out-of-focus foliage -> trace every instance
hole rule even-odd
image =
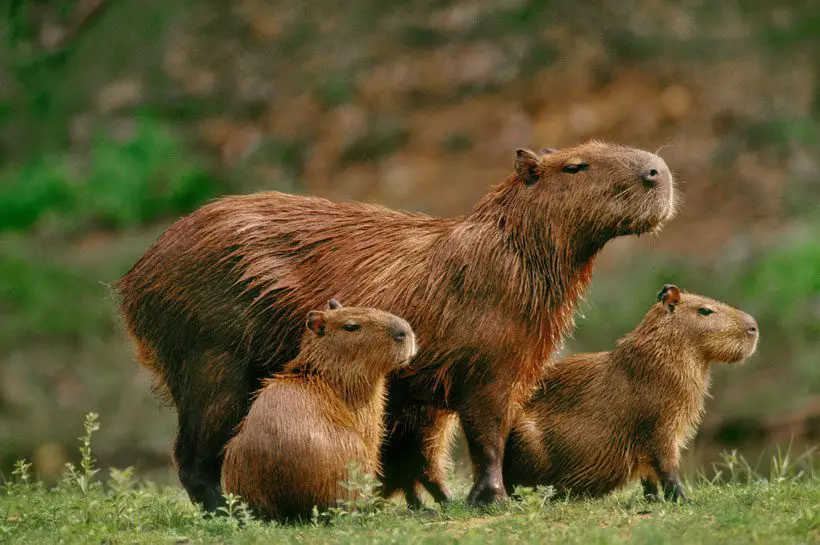
[[[152,122],[140,120],[133,129],[134,134],[122,143],[100,137],[94,140],[83,164],[68,154],[48,154],[16,168],[12,167],[0,172],[0,231],[33,229],[44,221],[50,221],[63,231],[70,231],[81,227],[124,228],[140,226],[158,218],[189,211],[206,199],[219,193],[221,187],[196,161],[192,154],[170,133]]]

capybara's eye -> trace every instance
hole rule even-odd
[[[698,309],[698,313],[703,316],[707,316],[708,315],[713,314],[713,310],[706,307],[702,307]]]
[[[585,163],[578,163],[576,164],[571,164],[567,165],[562,168],[562,172],[567,173],[574,174],[581,171],[588,169],[589,165]]]
[[[344,331],[345,330],[351,332],[355,331],[360,329],[360,324],[356,323],[348,323],[343,326]]]

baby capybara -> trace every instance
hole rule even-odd
[[[509,436],[504,464],[505,485],[511,490],[515,486],[553,485],[559,493],[593,497],[603,495],[641,477],[645,497],[657,498],[659,486],[669,500],[685,500],[678,473],[680,451],[694,435],[701,419],[710,381],[710,362],[739,363],[755,351],[758,340],[758,325],[753,317],[734,307],[702,296],[681,292],[675,285],[666,285],[638,327],[620,340],[612,352],[576,354],[555,363],[546,371],[543,381],[520,415]]]
[[[280,520],[309,518],[314,505],[321,511],[335,505],[337,499],[348,499],[351,493],[338,484],[347,480],[349,465],[355,462],[362,471],[375,476],[378,470],[379,449],[382,440],[386,374],[408,363],[416,351],[414,334],[407,322],[393,315],[374,309],[343,307],[332,299],[326,312],[313,311],[308,314],[307,327],[298,356],[286,365],[282,372],[265,381],[238,432],[227,445],[223,467],[225,492],[239,494],[258,516]]]
[[[444,470],[450,429],[459,415],[476,473],[469,500],[479,504],[505,496],[501,467],[505,441],[514,417],[530,394],[556,344],[571,329],[575,304],[589,282],[594,257],[611,238],[654,231],[674,213],[673,180],[665,161],[650,152],[594,141],[573,148],[536,153],[518,149],[514,172],[465,215],[451,219],[399,212],[368,204],[331,202],[320,198],[270,192],[223,198],[203,207],[172,225],[116,285],[128,330],[137,343],[139,360],[156,374],[178,411],[179,429],[174,451],[180,479],[191,497],[211,510],[221,503],[219,482],[223,448],[250,407],[251,393],[296,355],[305,313],[333,297],[403,316],[412,326],[422,345],[409,370],[390,380],[383,459],[385,494],[403,490],[409,501],[417,503],[416,485],[422,483],[438,501],[448,498]]]

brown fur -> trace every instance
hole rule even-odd
[[[227,445],[223,469],[225,492],[239,494],[259,517],[281,519],[309,518],[314,505],[321,511],[336,505],[336,499],[352,499],[351,494],[338,484],[347,480],[349,464],[356,463],[361,471],[375,476],[379,469],[379,450],[383,435],[383,419],[385,396],[385,375],[410,361],[416,350],[413,332],[404,320],[387,313],[371,309],[333,307],[324,313],[311,313],[311,317],[325,322],[320,332],[306,332],[298,355],[281,373],[266,381],[237,433]],[[343,326],[354,323],[360,325],[357,331],[346,331]],[[315,323],[308,319],[308,327],[312,330]]]
[[[270,192],[225,198],[207,205],[171,226],[117,285],[127,326],[138,345],[148,345],[155,357],[144,362],[167,385],[179,414],[179,432],[175,447],[181,481],[193,499],[213,510],[220,502],[218,479],[222,448],[250,406],[250,393],[296,354],[303,313],[331,297],[401,315],[410,322],[423,345],[410,371],[391,381],[388,408],[388,437],[383,447],[385,493],[403,490],[412,499],[420,482],[440,500],[450,496],[444,483],[448,432],[459,415],[477,474],[469,499],[477,504],[505,496],[500,467],[509,426],[539,377],[542,364],[572,325],[574,306],[588,284],[595,255],[612,237],[653,231],[674,213],[672,178],[663,160],[648,152],[594,141],[577,147],[541,155],[519,149],[514,174],[485,197],[470,213],[455,219],[436,218],[359,203],[335,203],[323,199]],[[219,419],[205,421],[202,417],[215,402],[226,408]],[[219,382],[213,380],[213,353],[227,355],[216,363],[225,369]]]
[[[711,362],[736,363],[755,352],[758,337],[757,324],[752,317],[736,308],[695,294],[681,293],[675,286],[667,285],[637,328],[620,340],[612,352],[576,354],[559,361],[550,367],[536,392],[519,417],[509,436],[504,467],[505,484],[510,491],[515,486],[553,485],[561,494],[600,496],[641,477],[647,497],[657,495],[659,482],[668,499],[685,499],[678,476],[680,452],[695,433],[702,416],[705,398],[708,392]],[[699,314],[704,307],[715,312],[706,316]]]

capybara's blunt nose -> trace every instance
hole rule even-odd
[[[746,330],[750,336],[754,336],[758,335],[759,328],[756,320],[752,316],[747,316],[745,320]]]
[[[656,187],[661,180],[664,175],[662,171],[656,168],[651,168],[646,170],[640,174],[640,178],[646,188],[651,188]]]
[[[394,325],[389,328],[389,333],[392,338],[398,342],[403,342],[408,336],[408,331],[403,327],[398,325]]]
[[[649,189],[661,186],[665,186],[671,183],[671,174],[668,167],[663,159],[657,156],[650,154],[642,163],[638,168],[639,172],[638,176],[645,188]]]

